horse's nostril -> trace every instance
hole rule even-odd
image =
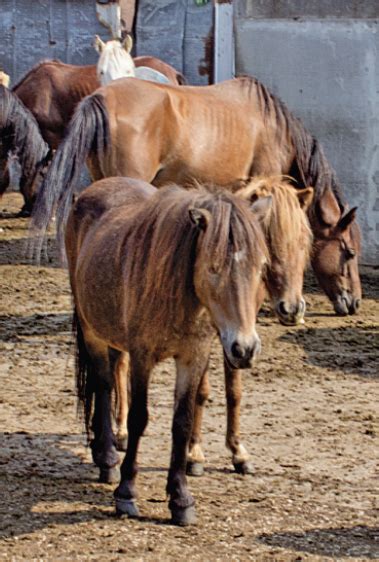
[[[349,307],[349,312],[350,314],[354,314],[358,311],[360,307],[361,301],[360,299],[352,299],[351,305]]]
[[[240,359],[244,358],[245,354],[245,352],[243,348],[236,342],[235,341],[232,345],[231,349],[232,353],[235,358]]]
[[[279,313],[285,316],[289,314],[289,310],[287,309],[286,302],[284,301],[280,301],[278,305],[278,309]]]

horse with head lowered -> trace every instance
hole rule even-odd
[[[120,79],[99,90],[81,103],[71,123],[66,139],[59,148],[40,191],[34,224],[43,229],[47,226],[56,203],[63,198],[68,213],[73,189],[86,158],[94,179],[117,175],[143,179],[159,187],[171,182],[189,186],[196,180],[213,183],[234,191],[247,184],[250,178],[257,175],[288,174],[296,188],[303,189],[309,186],[314,187],[314,196],[308,214],[314,237],[314,242],[311,262],[319,282],[331,301],[337,314],[345,315],[357,313],[361,299],[361,288],[358,267],[358,257],[360,249],[360,230],[355,220],[356,208],[349,209],[335,173],[328,162],[320,144],[288,110],[283,103],[254,78],[242,77],[212,86],[200,87],[178,87],[134,79]]]

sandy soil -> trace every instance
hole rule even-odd
[[[55,253],[50,251],[50,259],[40,266],[28,264],[23,250],[29,221],[14,217],[21,206],[20,195],[10,192],[0,203],[0,252],[1,274],[0,346],[2,350],[0,400],[0,559],[55,560],[89,559],[100,560],[321,560],[351,558],[357,560],[379,559],[378,499],[378,367],[379,269],[362,268],[365,300],[359,317],[336,318],[326,298],[318,292],[311,276],[306,285],[308,312],[305,325],[298,328],[283,328],[265,311],[258,322],[264,350],[254,370],[244,373],[243,439],[254,461],[256,474],[244,477],[233,474],[229,454],[224,447],[225,415],[221,351],[215,347],[211,367],[212,397],[204,419],[204,446],[207,457],[206,475],[189,481],[197,502],[198,524],[191,528],[171,527],[165,494],[165,483],[169,458],[174,370],[171,362],[163,363],[154,373],[150,397],[150,422],[139,455],[141,471],[138,477],[140,520],[119,520],[113,515],[112,486],[98,484],[76,411],[70,326],[70,296],[66,272],[58,267]]]

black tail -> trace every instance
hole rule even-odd
[[[77,396],[78,400],[78,412],[83,413],[84,417],[87,436],[89,439],[91,416],[92,418],[94,391],[95,393],[94,375],[94,371],[91,358],[87,350],[82,330],[76,310],[74,309],[72,329],[73,327],[73,332],[76,337],[76,359],[75,363]]]
[[[55,209],[57,209],[57,217],[58,239],[62,242],[62,235],[72,202],[73,191],[77,186],[81,171],[88,155],[96,155],[101,168],[101,161],[110,144],[110,136],[108,116],[104,98],[101,94],[96,93],[85,98],[79,105],[71,121],[65,138],[57,150],[44,181],[39,191],[32,218],[32,230],[39,235],[40,246],[35,249],[38,258],[40,253],[42,241]]]
[[[13,92],[0,85],[0,131],[1,135],[2,151],[6,156],[9,150],[17,154],[22,170],[21,185],[24,196],[24,198],[34,179],[37,170],[44,165],[49,153],[49,147],[45,142],[42,136],[37,122],[33,115]]]

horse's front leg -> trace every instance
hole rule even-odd
[[[253,473],[253,468],[249,460],[249,455],[246,449],[240,439],[240,408],[242,393],[242,388],[241,371],[232,369],[224,362],[225,383],[227,410],[227,425],[226,446],[232,451],[232,462],[237,473],[242,474],[249,474]]]
[[[128,381],[129,359],[129,353],[121,353],[116,364],[115,371],[116,409],[117,407],[116,420],[117,429],[116,440],[116,446],[119,451],[126,451],[127,445],[127,434],[128,398]]]
[[[198,387],[207,365],[209,353],[205,361],[202,361],[202,355],[198,350],[196,358],[190,361],[180,357],[176,359],[176,365],[177,371],[175,393],[175,405],[172,429],[172,449],[170,466],[167,483],[167,492],[170,498],[169,506],[172,516],[172,523],[184,526],[194,523],[196,518],[193,498],[188,489],[186,477],[187,451],[192,432],[194,413],[195,399]]]
[[[138,517],[139,513],[136,503],[137,496],[135,482],[138,470],[137,461],[137,454],[140,439],[144,431],[148,421],[148,410],[147,405],[148,385],[151,371],[153,364],[148,363],[143,357],[142,353],[130,355],[130,387],[131,393],[130,406],[128,416],[128,442],[125,456],[121,466],[121,481],[114,493],[117,514],[132,517]]]
[[[205,459],[201,444],[201,428],[205,404],[209,397],[210,387],[208,373],[207,369],[203,375],[199,384],[196,396],[195,403],[194,417],[192,433],[190,440],[189,448],[187,458],[187,467],[186,469],[187,475],[196,476],[202,476],[204,472],[204,463]]]

